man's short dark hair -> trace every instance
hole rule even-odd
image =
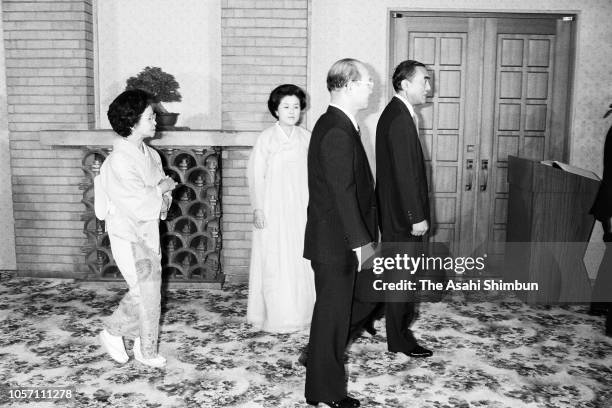
[[[426,68],[426,67],[423,63],[413,60],[405,60],[396,67],[392,77],[392,84],[395,91],[397,92],[401,90],[401,82],[405,79],[410,79],[414,76],[417,67],[421,67]]]
[[[347,85],[351,81],[357,81],[361,79],[361,75],[359,71],[358,66],[361,62],[355,59],[349,58],[345,58],[334,63],[328,71],[327,80],[327,88],[330,92],[334,90],[342,88]]]
[[[146,108],[156,102],[153,95],[143,90],[137,89],[125,91],[118,95],[110,105],[107,114],[107,116],[113,130],[121,136],[126,137],[132,133],[132,128],[137,124]]]
[[[295,85],[291,84],[284,84],[275,88],[271,93],[268,100],[268,108],[273,117],[278,118],[277,111],[282,99],[287,96],[295,96],[298,98],[300,105],[300,109],[303,110],[306,108],[306,95],[304,91],[299,87]]]

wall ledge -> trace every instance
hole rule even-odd
[[[149,140],[149,144],[154,147],[175,146],[213,146],[236,147],[252,147],[260,133],[259,131],[224,130],[183,130],[179,131],[163,131],[157,132],[155,137]],[[85,146],[111,146],[114,139],[119,137],[112,130],[101,129],[103,130],[40,130],[40,144],[58,147]]]

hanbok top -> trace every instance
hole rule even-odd
[[[291,136],[286,135],[278,122],[263,131],[253,148],[247,170],[247,175],[252,209],[266,209],[266,201],[287,199],[291,197],[269,193],[286,192],[291,190],[291,186],[275,185],[275,179],[286,181],[288,171],[296,168],[297,175],[296,179],[291,180],[293,184],[298,184],[294,188],[307,192],[306,156],[310,139],[310,132],[299,126],[294,126]],[[283,167],[283,163],[291,163],[290,168]]]

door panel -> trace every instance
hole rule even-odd
[[[461,182],[462,174],[463,120],[462,110],[465,103],[465,83],[467,33],[417,32],[408,35],[408,58],[420,61],[427,65],[432,84],[432,91],[424,105],[415,107],[419,120],[419,134],[425,151],[426,165],[431,176],[430,183],[430,196],[433,208],[432,215],[433,233],[430,238],[433,242],[444,242],[453,250],[460,222]],[[463,27],[467,30],[468,25],[464,23]]]
[[[489,175],[495,181],[490,188],[490,202],[494,203],[490,208],[486,217],[486,208],[482,208],[483,216],[479,218],[488,221],[477,227],[484,231],[479,235],[486,238],[485,246],[490,260],[500,262],[503,255],[506,231],[508,193],[507,178],[507,159],[509,154],[542,161],[550,156],[548,151],[550,132],[552,83],[548,80],[554,69],[555,35],[521,34],[498,34],[496,47],[497,59],[495,67],[496,85],[494,104],[494,128],[492,132],[493,151]],[[524,22],[521,25],[530,27],[527,31],[533,31],[532,23]]]
[[[415,59],[427,65],[432,81],[432,91],[425,104],[415,108],[419,117],[419,131],[426,157],[432,206],[432,241],[448,243],[450,250],[458,256],[487,253],[491,262],[501,258],[505,241],[508,197],[507,168],[508,155],[513,155],[540,160],[546,159],[567,160],[567,113],[570,52],[571,24],[559,16],[507,15],[484,13],[448,13],[441,15],[418,13],[405,14],[392,20],[391,72],[404,59]]]

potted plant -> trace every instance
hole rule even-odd
[[[168,112],[161,102],[180,102],[182,97],[178,90],[179,85],[174,76],[163,71],[158,67],[154,67],[146,66],[138,75],[128,78],[126,82],[126,90],[137,89],[142,89],[154,95],[158,101],[154,107],[157,117],[157,124],[159,128],[163,128],[172,127],[176,124],[179,113],[174,113]]]

